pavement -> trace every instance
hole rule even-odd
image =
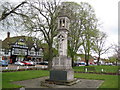
[[[36,67],[37,68],[47,68],[47,66],[45,65],[41,65],[29,66],[19,66],[12,64],[10,64],[6,67],[4,67],[0,66],[0,71],[5,70],[12,70],[23,69],[24,67],[24,69]]]
[[[51,84],[52,88],[94,88],[95,90],[105,81],[101,80],[96,80],[82,79],[78,79],[81,81],[75,84],[70,86],[60,85]],[[27,80],[21,81],[11,82],[14,84],[20,85],[24,87],[25,88],[47,88],[49,87],[41,86],[41,82],[46,81],[44,80],[50,78],[48,77],[40,77],[42,78],[38,78]]]

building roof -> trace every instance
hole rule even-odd
[[[11,45],[16,43],[19,39],[23,39],[25,41],[26,45],[28,48],[29,49],[31,49],[34,45],[34,41],[32,37],[24,36],[17,36],[15,37],[9,37],[8,39],[8,37],[4,40],[2,42],[2,48],[4,49],[8,49],[12,46]]]

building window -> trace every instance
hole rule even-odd
[[[9,54],[9,50],[5,50],[5,54],[8,55]]]
[[[19,49],[14,49],[14,54],[19,54]]]

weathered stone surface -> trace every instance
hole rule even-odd
[[[54,57],[52,63],[52,70],[65,70],[72,69],[71,64],[71,58],[70,58],[66,56],[62,56],[58,57]]]
[[[72,81],[74,78],[74,71],[70,70],[51,70],[50,73],[50,80],[55,81],[66,81],[64,82],[68,81]]]
[[[52,64],[52,68],[50,72],[50,79],[48,80],[57,81],[61,81],[61,80],[65,82],[74,80],[74,71],[72,70],[71,63],[71,58],[70,58],[66,56],[61,56],[53,58]]]

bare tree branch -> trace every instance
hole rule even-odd
[[[20,7],[22,5],[28,2],[25,1],[21,3],[11,10],[12,11],[7,12],[5,11],[3,12],[1,18],[0,16],[0,21],[4,20],[6,17],[12,13],[14,13],[16,9]]]

